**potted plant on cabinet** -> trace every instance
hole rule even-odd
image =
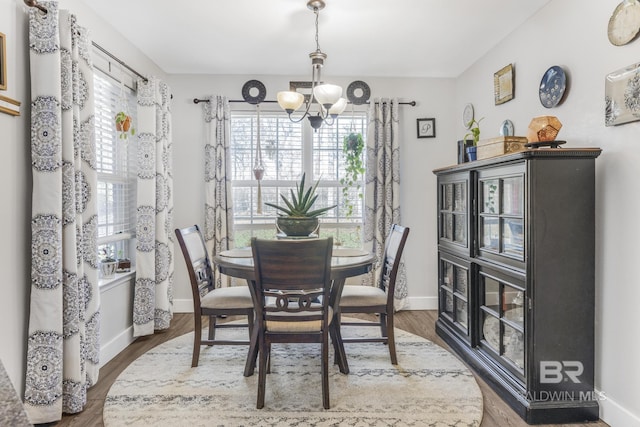
[[[479,122],[484,119],[482,118],[478,120],[473,119],[470,124],[471,125],[468,133],[464,135],[463,140],[464,141],[471,135],[473,142],[473,146],[466,148],[467,154],[470,161],[475,161],[476,159],[477,144],[480,138],[480,133]]]
[[[129,132],[132,136],[135,135],[135,130],[132,124],[132,119],[125,111],[121,111],[116,114],[115,118],[116,130],[120,132],[120,139],[127,139]]]
[[[359,177],[365,172],[364,163],[362,158],[362,154],[364,147],[364,141],[361,133],[351,133],[343,139],[343,151],[346,157],[345,176],[339,181],[343,186],[342,191],[344,204],[346,208],[346,217],[353,215],[354,204],[349,197],[349,189],[355,184],[359,199],[362,199],[361,187]]]
[[[319,183],[318,180],[311,188],[305,189],[305,174],[303,173],[300,183],[296,183],[296,191],[290,189],[290,200],[282,194],[280,195],[286,206],[280,206],[276,204],[265,202],[265,204],[282,212],[278,217],[276,221],[276,225],[279,230],[287,236],[310,236],[313,232],[317,230],[319,223],[318,217],[338,205],[329,206],[314,210],[310,210],[317,198],[316,190]]]

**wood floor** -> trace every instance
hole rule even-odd
[[[170,330],[152,336],[138,339],[101,369],[98,384],[91,388],[88,393],[88,402],[84,412],[74,415],[65,415],[60,422],[48,425],[53,426],[103,427],[102,410],[105,398],[111,386],[121,372],[133,361],[153,347],[164,342],[189,332],[193,330],[192,314],[175,314]],[[523,427],[528,425],[495,394],[482,379],[476,376],[477,381],[482,391],[484,399],[484,414],[481,427]],[[404,311],[396,314],[396,327],[428,339],[448,349],[448,346],[435,334],[435,322],[437,315],[437,311]],[[554,426],[591,427],[609,427],[606,423],[601,421],[593,423],[557,425]],[[366,316],[356,316],[366,319]]]

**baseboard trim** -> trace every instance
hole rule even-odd
[[[191,299],[174,299],[173,302],[173,312],[176,313],[193,313],[193,300]]]
[[[600,419],[611,426],[617,426],[640,427],[640,417],[634,414],[607,396],[606,397],[606,392],[602,392],[596,389],[597,393],[602,396],[602,400],[599,401],[600,409]]]
[[[133,326],[130,326],[118,335],[113,339],[100,347],[100,367],[104,366],[107,363],[133,342],[135,339],[133,336]]]
[[[403,309],[410,310],[438,310],[438,298],[434,296],[432,297],[409,297],[407,301],[407,306]]]

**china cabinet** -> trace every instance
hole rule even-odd
[[[526,151],[437,169],[438,201],[438,278],[439,312],[436,331],[465,361],[469,363],[524,420],[531,424],[589,421],[599,419],[598,396],[594,389],[594,346],[595,160],[602,150],[595,148],[569,149],[547,149]]]

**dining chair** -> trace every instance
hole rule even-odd
[[[258,328],[259,352],[257,409],[264,408],[266,377],[271,365],[271,344],[276,343],[321,343],[321,367],[323,407],[329,410],[328,352],[330,328],[333,312],[329,304],[331,285],[331,262],[333,239],[329,238],[304,240],[271,240],[252,238],[251,242],[257,298],[255,308]]]
[[[198,225],[176,229],[175,232],[185,260],[191,284],[193,302],[194,324],[194,338],[192,362],[192,367],[198,366],[201,345],[250,345],[250,338],[246,340],[230,340],[216,339],[216,329],[248,327],[250,337],[252,332],[254,315],[252,297],[248,286],[238,286],[215,288],[212,267],[204,239]],[[238,315],[247,317],[248,323],[219,324],[216,317]],[[203,340],[202,333],[202,316],[207,316],[209,320],[208,337]]]
[[[346,285],[343,289],[340,301],[340,318],[342,314],[365,313],[373,313],[379,316],[379,322],[357,322],[341,321],[339,326],[379,326],[381,330],[381,337],[351,338],[342,338],[342,343],[365,342],[381,342],[388,345],[392,364],[397,365],[394,330],[394,296],[396,280],[403,251],[410,229],[393,223],[386,241],[380,277],[375,286],[355,285]]]

